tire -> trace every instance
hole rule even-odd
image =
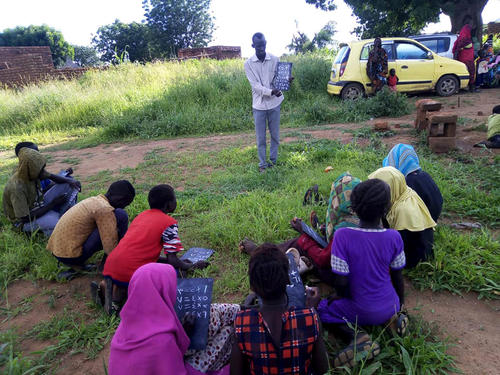
[[[458,80],[455,76],[451,75],[446,75],[442,77],[437,81],[436,88],[435,88],[438,95],[441,96],[445,97],[450,96],[458,92],[460,88],[460,84]]]
[[[364,96],[364,90],[362,85],[358,83],[350,83],[346,85],[345,85],[341,92],[341,98],[344,100],[356,100]]]

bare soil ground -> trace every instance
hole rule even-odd
[[[500,345],[500,301],[480,301],[473,292],[463,296],[415,290],[409,283],[407,302],[409,311],[423,316],[425,320],[438,323],[444,339],[448,337],[457,344],[450,351],[456,358],[458,368],[466,374],[498,374],[496,359]],[[72,165],[76,176],[83,181],[104,170],[115,172],[125,167],[134,167],[143,162],[146,154],[156,149],[166,152],[195,152],[199,150],[218,150],[231,146],[237,147],[254,146],[254,133],[239,134],[126,143],[107,144],[85,149],[74,150],[44,151],[51,156],[50,169],[55,170]],[[89,314],[92,309],[87,300],[90,277],[81,277],[66,284],[44,281],[33,282],[23,280],[12,283],[7,289],[8,303],[12,306],[19,306],[26,297],[34,297],[25,311],[0,321],[0,331],[13,328],[20,334],[27,332],[38,323],[48,320],[65,309]],[[477,127],[485,123],[492,107],[500,103],[500,89],[484,90],[479,94],[460,94],[460,107],[458,107],[458,96],[437,99],[444,103],[443,111],[457,112],[460,120],[457,137],[458,152],[468,155],[496,155],[500,150],[491,150],[491,154],[482,149],[474,148],[474,144],[486,138],[486,130]],[[282,142],[292,142],[302,135],[309,135],[315,138],[335,139],[345,143],[351,142],[353,138],[352,130],[373,126],[372,121],[359,124],[332,124],[300,129],[282,129]],[[85,359],[84,355],[67,353],[61,358],[58,373],[89,374],[104,374],[103,365],[109,354],[109,343],[94,361]],[[414,117],[413,113],[404,117],[387,119],[395,135],[381,140],[390,147],[399,142],[416,143],[412,130]],[[21,342],[22,353],[29,354],[52,344],[51,340],[45,341],[29,338]],[[6,308],[7,299],[1,298],[0,307]],[[9,154],[2,153],[3,158]]]

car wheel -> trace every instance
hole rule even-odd
[[[454,94],[459,91],[459,87],[460,88],[458,79],[454,76],[450,75],[445,75],[439,79],[436,85],[436,92],[437,92],[439,96],[450,96]]]
[[[341,96],[343,100],[356,100],[360,98],[364,95],[364,90],[362,86],[358,83],[350,83],[346,85],[345,85],[343,89],[342,88]]]

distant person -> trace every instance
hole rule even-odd
[[[373,47],[369,54],[368,58],[367,67],[367,75],[371,81],[374,93],[376,93],[381,90],[384,85],[387,81],[388,57],[386,52],[384,48],[382,48],[382,41],[378,36],[374,41]]]
[[[388,86],[391,91],[396,92],[397,90],[397,83],[399,82],[399,78],[397,77],[396,72],[394,68],[391,68],[389,72],[389,77],[387,78],[387,82]]]
[[[262,33],[255,33],[252,37],[252,46],[255,50],[255,55],[250,58],[246,61],[244,66],[247,78],[252,88],[252,104],[259,161],[259,171],[264,172],[266,168],[272,167],[277,163],[278,151],[280,140],[280,106],[284,98],[281,91],[272,87],[272,82],[274,78],[279,58],[266,52],[266,39]],[[270,152],[270,163],[267,162],[266,137],[266,122],[271,137]]]
[[[500,148],[500,105],[498,105],[493,108],[492,115],[488,116],[487,129],[487,141],[483,141],[475,145],[477,147]]]
[[[75,203],[77,193],[80,188],[80,183],[74,179],[51,174],[45,170],[46,158],[39,152],[33,143],[28,142],[35,147],[27,147],[25,143],[18,144],[15,151],[19,159],[18,165],[4,188],[3,197],[3,210],[8,219],[20,230],[29,233],[39,230],[47,236],[51,234],[57,222],[62,214]],[[42,189],[41,182],[46,179],[51,179],[58,183],[45,193]]]
[[[453,46],[452,51],[455,59],[465,64],[469,73],[469,82],[468,84],[470,92],[476,92],[478,91],[474,85],[475,79],[474,49],[471,34],[472,29],[470,23],[465,23],[461,30],[459,35]]]
[[[58,222],[47,244],[47,248],[55,257],[59,261],[72,269],[61,273],[57,276],[62,279],[71,279],[81,270],[93,269],[92,265],[85,265],[86,261],[99,250],[104,250],[105,254],[104,259],[117,245],[119,240],[125,235],[128,225],[128,215],[124,209],[132,202],[135,196],[135,190],[130,182],[125,179],[112,183],[105,194],[88,198],[80,202],[67,211]]]
[[[403,240],[406,262],[406,268],[414,268],[419,262],[428,260],[433,258],[434,228],[436,224],[431,215],[426,205],[416,192],[407,186],[404,175],[394,167],[388,166],[379,169],[369,175],[369,179],[378,179],[383,181],[390,186],[391,205],[384,219],[384,225],[389,228],[398,230]]]
[[[128,284],[134,272],[141,266],[148,263],[157,262],[162,250],[166,253],[166,262],[178,269],[184,270],[207,267],[208,262],[202,261],[195,263],[185,262],[178,258],[177,254],[184,249],[178,234],[178,222],[168,214],[175,211],[177,204],[174,190],[171,186],[164,184],[153,187],[148,194],[150,209],[142,212],[134,219],[124,236],[108,256],[104,266],[103,275],[108,281],[108,286],[113,285],[113,292],[112,303],[105,304],[106,288],[106,282],[102,281],[100,285],[92,281],[93,298],[108,308],[118,310],[126,298]]]
[[[391,150],[387,156],[383,161],[383,167],[391,166],[399,170],[405,177],[407,185],[414,190],[425,203],[434,221],[437,222],[442,210],[443,198],[441,193],[438,187],[430,175],[421,169],[418,156],[411,145],[403,144],[396,144]]]
[[[196,318],[192,315],[186,314],[186,318],[181,322],[178,318],[175,310],[177,283],[176,271],[171,265],[151,263],[138,268],[130,280],[128,299],[120,314],[121,321],[111,341],[109,359],[109,375],[153,375],[160,374],[183,375],[229,375],[228,363],[230,358],[234,332],[234,319],[241,307],[236,304],[211,304],[207,344],[204,350],[188,350],[190,342],[187,332],[192,331]]]
[[[395,230],[382,228],[381,220],[390,205],[390,192],[387,184],[377,179],[373,179],[357,184],[351,195],[351,207],[360,219],[359,228],[353,227],[341,228],[336,231],[331,249],[331,268],[336,277],[335,287],[337,295],[328,299],[323,299],[318,306],[318,312],[323,324],[350,345],[338,353],[334,360],[335,367],[347,366],[352,367],[356,353],[368,359],[378,354],[381,350],[377,343],[371,341],[370,336],[363,331],[356,333],[353,327],[383,325],[394,320],[396,333],[403,334],[407,324],[407,317],[398,314],[404,302],[404,287],[402,271],[405,265],[405,255],[400,234]]]
[[[231,359],[231,375],[250,374],[255,375],[262,374],[291,374],[295,375],[304,374],[325,374],[329,369],[327,356],[317,312],[312,308],[287,308],[288,300],[286,292],[287,286],[290,282],[288,273],[289,263],[287,256],[272,244],[262,244],[253,254],[249,263],[249,275],[250,287],[262,300],[262,305],[258,308],[251,308],[240,311],[237,315],[235,321],[235,333],[236,341],[233,347]]]

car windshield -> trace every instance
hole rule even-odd
[[[339,51],[333,63],[334,64],[340,64],[343,62],[344,58],[350,50],[349,46],[343,46]]]

